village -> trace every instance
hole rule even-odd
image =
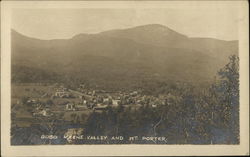
[[[170,105],[179,98],[169,93],[168,94],[155,96],[151,95],[145,95],[141,90],[121,91],[108,91],[86,87],[84,84],[80,84],[77,88],[68,88],[62,84],[54,84],[26,83],[22,84],[17,84],[12,88],[16,91],[12,93],[12,126],[16,128],[41,128],[45,127],[49,132],[53,130],[53,128],[61,127],[62,133],[58,133],[54,136],[41,132],[41,140],[47,140],[51,138],[57,137],[52,140],[59,140],[57,135],[58,134],[63,134],[63,136],[69,135],[70,137],[76,135],[77,130],[81,130],[84,129],[89,117],[95,113],[99,114],[110,111],[108,109],[118,110],[122,107],[124,110],[128,109],[137,112],[143,107],[145,106],[156,109],[161,106],[166,105]],[[66,138],[70,144],[72,140]]]
[[[106,110],[110,107],[115,108],[122,106],[126,108],[129,107],[133,110],[136,110],[143,106],[147,105],[153,108],[162,105],[168,105],[177,98],[170,93],[166,95],[161,95],[157,97],[150,95],[145,95],[140,91],[120,92],[122,91],[114,92],[110,92],[103,90],[95,90],[86,88],[84,84],[80,84],[77,89],[71,89],[67,88],[62,85],[56,85],[51,88],[50,92],[44,92],[39,96],[33,97],[29,97],[24,100],[18,99],[16,104],[22,103],[27,106],[33,117],[48,117],[58,115],[61,113],[81,113],[98,112],[102,112]]]

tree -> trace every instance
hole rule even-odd
[[[220,109],[222,118],[231,135],[229,135],[233,143],[239,143],[239,60],[238,56],[234,55],[229,57],[229,63],[223,68],[218,72],[218,74],[220,78],[219,85],[218,83],[217,88],[219,95],[219,103],[221,104]]]

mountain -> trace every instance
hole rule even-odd
[[[136,27],[123,30],[114,30],[103,32],[100,34],[104,35],[121,38],[130,39],[137,42],[147,44],[158,46],[169,46],[173,47],[177,41],[180,42],[185,41],[189,38],[186,36],[176,32],[165,26],[157,24],[152,24],[150,25],[138,26]]]
[[[53,73],[58,78],[70,78],[67,80],[75,79],[81,81],[86,81],[99,86],[108,87],[126,88],[133,86],[139,87],[158,82],[184,81],[187,82],[203,82],[210,81],[216,74],[216,72],[228,62],[228,56],[234,54],[238,54],[238,41],[226,41],[208,38],[190,38],[171,29],[165,26],[157,24],[152,24],[125,29],[107,31],[95,34],[79,34],[69,39],[42,40],[29,37],[12,30],[12,67],[13,81],[23,82],[31,79],[23,77],[25,70],[19,70],[27,68],[34,73],[27,73],[27,77],[31,78],[31,75],[39,76],[40,80],[49,81],[56,81],[50,77]],[[38,81],[38,79],[33,79],[33,81]],[[39,74],[42,70],[43,75]]]
[[[140,26],[123,30],[114,30],[108,31],[101,33],[109,36],[123,38],[130,39],[134,41],[146,44],[154,45],[158,46],[176,48],[180,49],[184,49],[198,51],[205,54],[218,58],[222,60],[227,60],[228,55],[231,54],[237,54],[238,50],[238,41],[226,41],[208,38],[189,38],[185,35],[179,33],[165,26],[157,24],[150,24],[152,25],[148,25]]]

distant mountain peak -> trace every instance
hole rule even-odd
[[[163,31],[168,32],[173,32],[177,33],[177,32],[164,25],[160,24],[145,24],[147,25],[142,25],[126,28],[122,29],[118,29],[108,30],[100,33],[104,33],[118,31],[128,31],[132,30],[139,31],[152,31],[157,32],[155,31],[161,32],[159,31],[165,32]]]
[[[151,32],[158,33],[163,33],[162,35],[172,34],[173,35],[180,35],[184,37],[188,37],[185,35],[181,34],[170,28],[164,25],[160,24],[149,24],[145,25],[137,26],[129,29],[134,29],[138,30]]]
[[[154,28],[161,29],[166,29],[164,30],[169,29],[167,26],[160,24],[145,24],[147,25],[142,25],[134,27],[135,28],[151,28],[156,29]]]
[[[90,34],[80,33],[81,34],[77,34],[72,37],[72,39],[78,39],[85,38],[89,36],[90,36]]]

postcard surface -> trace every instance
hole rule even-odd
[[[248,49],[248,35],[247,1],[189,1],[180,1],[176,2],[164,1],[111,1],[97,1],[63,2],[49,1],[19,2],[14,1],[1,3],[1,19],[2,23],[1,36],[1,134],[3,156],[21,155],[28,156],[37,156],[41,153],[46,156],[61,155],[209,155],[244,155],[249,154],[249,119],[248,66],[249,62]]]

